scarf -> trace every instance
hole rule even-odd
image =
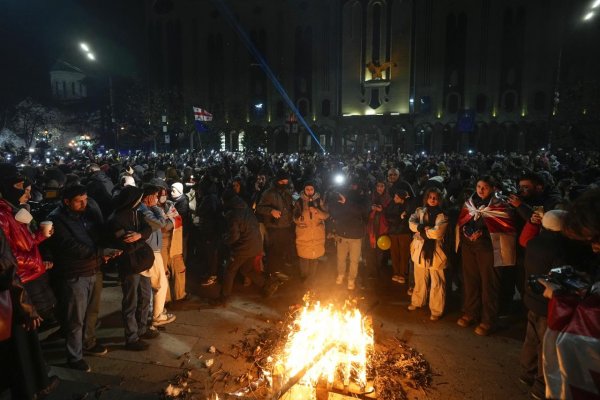
[[[425,261],[431,265],[435,251],[436,247],[436,239],[431,239],[426,236],[426,227],[434,227],[436,223],[437,216],[443,212],[439,206],[433,207],[425,206],[425,213],[423,217],[423,223],[418,225],[417,229],[424,242],[420,256],[420,257],[424,257]]]
[[[485,225],[490,233],[516,233],[515,223],[508,212],[508,206],[504,203],[496,200],[492,197],[486,205],[485,201],[480,205],[475,204],[480,202],[474,201],[475,193],[465,203],[459,215],[458,223],[461,228],[471,220],[476,222],[482,218]]]

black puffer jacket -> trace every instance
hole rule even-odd
[[[63,204],[50,213],[49,219],[53,221],[55,232],[47,242],[53,256],[54,266],[52,273],[64,278],[72,278],[92,275],[102,266],[103,247],[101,247],[104,223],[100,209],[95,202],[89,201],[84,213],[80,215],[72,212]]]
[[[234,257],[254,257],[262,253],[262,242],[257,219],[245,202],[237,196],[234,196],[225,202],[224,206],[225,210],[225,218],[227,222],[228,230],[224,237],[225,243],[229,246]]]
[[[353,239],[359,239],[364,237],[365,233],[367,217],[369,212],[367,198],[357,190],[355,191],[349,190],[346,195],[346,200],[344,204],[339,203],[336,199],[332,199],[329,205],[330,209],[330,215],[333,220],[335,230],[337,235],[344,238]]]

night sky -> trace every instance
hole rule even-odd
[[[97,0],[0,0],[0,53],[3,60],[0,64],[1,79],[0,80],[0,108],[13,105],[21,99],[29,96],[42,101],[50,96],[49,71],[57,59],[62,59],[88,72],[117,75],[136,76],[140,74],[141,59],[144,53],[143,16],[143,1]],[[93,65],[85,58],[78,46],[81,41],[88,43],[97,57],[97,62]]]

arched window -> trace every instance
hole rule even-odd
[[[331,113],[331,104],[330,100],[326,99],[322,101],[322,108],[321,112],[322,116],[327,117],[329,117]]]
[[[545,93],[541,91],[539,91],[534,94],[533,110],[538,111],[538,112],[542,112],[545,110],[546,106],[546,102],[547,102]]]
[[[515,91],[508,91],[504,93],[504,94],[502,103],[504,111],[509,112],[514,112],[517,106],[517,96]]]
[[[297,105],[301,115],[304,117],[305,117],[309,114],[310,110],[310,108],[309,101],[306,99],[299,99]]]
[[[446,109],[448,113],[453,114],[457,113],[459,109],[460,105],[460,95],[457,93],[451,93],[447,95],[446,105]]]
[[[481,114],[487,112],[487,96],[484,94],[478,94],[476,100],[476,112]]]
[[[276,116],[279,118],[283,118],[285,113],[284,101],[280,100],[277,102],[276,109]]]

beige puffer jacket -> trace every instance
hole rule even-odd
[[[323,209],[323,205],[318,193],[312,196],[313,202],[316,206],[317,212],[311,214],[308,204],[310,199],[302,192],[300,199],[296,202],[294,212],[295,231],[296,235],[296,248],[299,257],[307,259],[315,259],[324,255],[325,251],[325,243],[326,237],[324,221],[329,217],[329,213]]]

